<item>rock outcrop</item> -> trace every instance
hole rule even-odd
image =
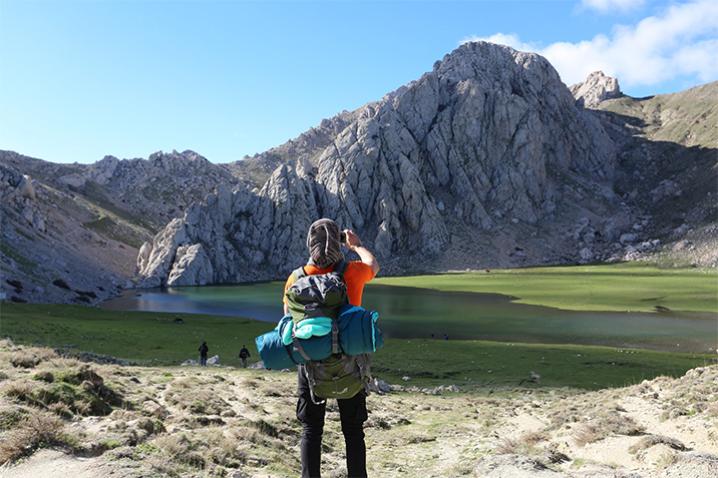
[[[155,232],[162,228],[173,218],[181,216],[189,205],[202,199],[220,184],[233,185],[243,182],[224,165],[214,164],[195,152],[189,150],[182,152],[155,152],[146,159],[119,159],[110,155],[92,164],[57,164],[24,156],[8,151],[0,151],[0,163],[10,166],[59,190],[82,196],[89,201],[116,211],[130,221],[147,230]]]
[[[181,220],[175,220],[156,236],[140,273],[144,285],[170,285],[189,281],[197,284],[279,278],[306,258],[302,239],[310,222],[322,216],[335,218],[342,227],[356,229],[386,265],[384,271],[399,273],[424,267],[429,257],[436,264],[479,264],[512,261],[513,248],[504,243],[492,246],[480,257],[463,247],[481,237],[509,237],[512,246],[524,231],[536,229],[545,218],[576,223],[574,197],[582,197],[582,209],[599,211],[615,200],[608,189],[615,168],[616,150],[598,120],[580,109],[552,66],[542,56],[484,42],[465,44],[435,64],[433,70],[417,80],[352,113],[326,123],[335,126],[351,119],[326,147],[318,140],[320,150],[304,151],[304,157],[282,161],[258,193],[241,187],[231,193],[226,189],[191,207]],[[186,268],[186,246],[201,245],[212,267]],[[209,275],[196,277],[199,268]]]
[[[93,164],[57,164],[6,151],[0,151],[1,240],[0,263],[5,281],[0,281],[0,295],[15,301],[93,303],[114,294],[134,276],[133,258],[138,257],[138,267],[142,268],[143,254],[149,255],[148,249],[138,252],[137,248],[175,217],[183,215],[186,207],[202,199],[220,184],[232,186],[243,182],[222,165],[215,165],[192,151],[153,154],[147,159],[122,160],[109,156]],[[190,255],[181,263],[185,276],[198,268],[196,274],[207,275],[200,266],[202,254],[195,248],[184,252]],[[60,279],[67,287],[47,286]],[[23,286],[15,287],[6,281]]]
[[[570,89],[578,104],[587,108],[595,108],[603,101],[623,96],[617,79],[606,75],[601,71],[597,71],[588,75],[584,82],[572,85]]]

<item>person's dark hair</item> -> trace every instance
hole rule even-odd
[[[316,221],[310,226],[307,237],[307,246],[309,250],[310,258],[311,263],[321,268],[330,266],[342,260],[344,257],[341,251],[341,232],[338,225],[332,220],[327,218],[323,218]]]

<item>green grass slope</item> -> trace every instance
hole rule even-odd
[[[374,281],[379,284],[427,288],[448,291],[477,292],[502,294],[516,297],[516,302],[580,311],[637,311],[651,312],[658,306],[677,311],[718,313],[718,271],[694,269],[661,269],[646,264],[628,263],[622,264],[494,270],[483,272],[380,278]]]
[[[405,385],[427,386],[454,384],[466,387],[514,387],[532,371],[542,375],[541,386],[563,386],[592,389],[625,385],[661,375],[677,376],[689,369],[714,361],[714,356],[697,354],[683,354],[586,346],[527,344],[475,341],[409,340],[387,340],[386,347],[376,354],[374,365],[376,375],[393,383],[403,383],[402,376],[412,377]],[[177,364],[188,358],[196,358],[198,345],[203,338],[208,341],[210,355],[219,354],[223,364],[239,366],[237,354],[242,344],[246,344],[253,353],[252,361],[258,360],[253,338],[271,329],[273,324],[231,317],[139,312],[119,312],[79,306],[55,305],[1,304],[0,334],[20,344],[36,344],[104,354],[136,361],[145,364]],[[183,324],[174,323],[175,318],[182,318]]]
[[[653,140],[674,142],[689,146],[718,147],[718,138],[715,133],[715,126],[718,122],[718,82],[712,82],[677,93],[651,96],[647,98],[634,98],[626,96],[601,103],[600,109],[637,118],[644,122],[646,134]]]

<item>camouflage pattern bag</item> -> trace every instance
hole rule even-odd
[[[353,397],[362,390],[366,390],[370,377],[369,364],[369,355],[349,356],[342,354],[336,354],[324,360],[308,362],[303,366],[303,373],[306,375],[313,401],[318,404],[323,399],[333,398],[338,399],[347,399]]]
[[[341,261],[331,272],[325,274],[307,275],[303,267],[294,271],[295,281],[285,292],[289,312],[295,325],[308,318],[327,317],[332,319],[332,354],[329,358],[319,361],[312,361],[304,351],[299,340],[293,336],[293,345],[305,360],[305,365],[298,365],[307,378],[313,402],[319,403],[328,398],[346,399],[354,396],[367,386],[369,378],[369,359],[367,355],[355,356],[346,356],[340,348],[339,342],[337,320],[340,308],[349,303],[343,275],[347,265],[345,261]]]

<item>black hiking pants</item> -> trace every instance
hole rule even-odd
[[[300,365],[298,376],[298,398],[296,414],[303,427],[301,442],[301,448],[302,478],[318,478],[322,475],[320,471],[321,459],[321,446],[325,414],[326,404],[317,405],[312,402],[308,382]],[[367,419],[366,396],[363,390],[350,399],[337,399],[340,415],[341,427],[345,440],[348,478],[363,478],[367,476],[366,467],[366,449],[364,439],[363,424]]]

